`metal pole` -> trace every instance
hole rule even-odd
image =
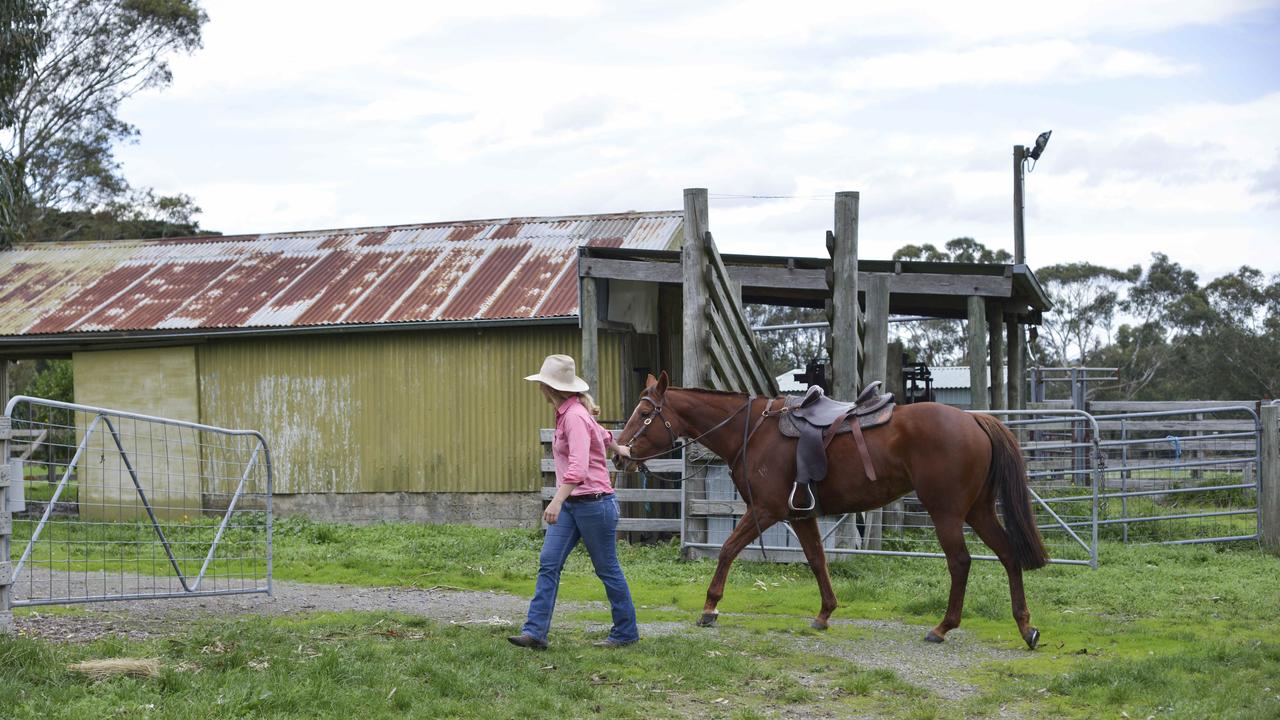
[[[1025,264],[1024,211],[1024,161],[1026,157],[1026,147],[1021,145],[1015,145],[1013,152],[1014,180],[1014,264]]]
[[[12,632],[12,618],[10,606],[10,597],[12,578],[10,571],[10,538],[12,523],[12,518],[8,508],[9,483],[24,481],[20,474],[16,479],[10,477],[9,450],[9,438],[11,430],[10,417],[0,414],[0,635]],[[19,469],[22,464],[16,464]]]

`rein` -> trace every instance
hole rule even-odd
[[[639,458],[633,457],[627,458],[638,463],[668,455],[684,448],[726,425],[744,411],[748,413],[751,405],[754,400],[754,396],[749,396],[746,404],[719,423],[697,436],[682,442],[677,442],[677,437],[669,421],[663,418],[663,423],[671,438],[672,446],[664,451]],[[662,416],[662,407],[647,397],[642,397],[641,401],[651,402],[655,409],[654,415],[645,419],[644,425],[640,431],[627,442],[626,446],[629,450],[636,440],[641,437],[651,424],[654,418]]]
[[[771,411],[775,399],[769,399],[757,422],[752,427],[750,409],[757,396],[748,393],[746,403],[741,408],[698,436],[682,442],[677,442],[677,437],[669,421],[662,417],[663,423],[671,438],[672,446],[668,450],[641,458],[628,458],[638,463],[638,467],[647,480],[653,476],[644,465],[644,461],[667,455],[684,448],[726,425],[739,415],[745,413],[743,428],[743,443],[737,455],[729,466],[731,475],[740,463],[744,468],[743,479],[746,489],[748,509],[754,508],[749,471],[748,450],[749,442],[767,418],[776,415],[781,411]],[[662,407],[648,397],[642,397],[640,401],[647,401],[655,407],[654,414],[645,419],[642,429],[627,442],[626,446],[629,450],[633,443],[648,429],[655,417],[661,417]],[[768,561],[758,514],[753,512],[752,516],[755,523],[760,551],[763,559]],[[683,482],[696,476],[686,475],[668,482]]]

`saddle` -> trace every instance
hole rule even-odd
[[[786,404],[779,414],[779,428],[784,436],[798,439],[796,446],[797,477],[789,501],[792,511],[808,512],[816,509],[816,498],[809,484],[825,479],[827,472],[827,448],[837,434],[853,433],[867,476],[873,483],[876,479],[875,470],[861,430],[889,423],[896,404],[892,393],[879,393],[881,382],[877,381],[868,385],[853,403],[843,403],[827,398],[820,386],[811,386],[802,397],[787,399]],[[795,494],[802,484],[809,496],[808,508],[795,505]]]

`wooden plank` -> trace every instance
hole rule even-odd
[[[11,419],[7,416],[0,416],[0,441],[8,440],[13,436],[11,424]],[[4,458],[0,458],[1,462]]]
[[[706,382],[704,375],[707,358],[707,333],[703,305],[706,293],[704,278],[706,263],[705,237],[708,227],[708,201],[706,188],[690,188],[684,190],[684,217],[683,230],[684,240],[681,252],[683,315],[683,345],[682,370],[683,384],[687,387],[704,387]]]
[[[730,378],[735,390],[750,392],[754,383],[751,374],[743,365],[740,359],[741,355],[736,349],[736,339],[725,326],[721,316],[713,310],[713,304],[708,304],[707,319],[713,336],[709,356],[712,362],[716,364],[725,378]]]
[[[585,257],[580,260],[579,271],[583,277],[588,277],[661,283],[677,285],[682,283],[681,267],[680,263],[645,260],[623,260]]]
[[[831,378],[832,398],[843,401],[853,401],[859,389],[860,371],[859,362],[861,340],[859,333],[860,307],[858,301],[858,234],[859,194],[855,192],[837,192],[835,199],[834,224],[834,246],[831,250],[833,279],[834,284],[832,288],[833,318],[831,325]]]
[[[727,327],[736,333],[738,344],[745,346],[746,358],[755,379],[754,393],[773,397],[779,394],[776,381],[769,369],[769,364],[746,317],[745,312],[740,301],[741,293],[741,284],[731,279],[722,261],[712,236],[708,232],[706,240],[709,251],[709,265],[713,276],[726,292],[721,295],[726,299]]]
[[[969,365],[971,401],[970,408],[974,410],[986,410],[990,408],[987,374],[987,332],[985,314],[985,304],[982,298],[977,296],[969,296],[968,301],[968,317],[967,326],[968,346],[967,360]]]
[[[713,500],[698,500],[690,499],[686,504],[686,514],[690,516],[712,516],[741,515],[746,512],[746,505],[743,501]]]
[[[720,361],[723,368],[732,372],[723,372],[724,377],[735,384],[730,389],[748,393],[761,394],[761,373],[753,358],[754,348],[750,339],[731,326],[734,309],[725,293],[725,289],[713,271],[709,268],[707,278],[710,302],[708,308],[709,323],[714,333],[720,335],[721,345],[716,351],[727,355],[729,359]]]
[[[679,474],[683,473],[684,461],[678,458],[671,459],[663,458],[649,460],[644,463],[652,473],[668,473]],[[555,463],[554,458],[541,458],[539,472],[555,474]],[[606,463],[606,469],[612,474],[621,472],[614,468],[611,463]]]
[[[651,489],[629,488],[615,488],[614,492],[618,501],[627,502],[681,503],[682,493],[681,489]],[[556,488],[544,486],[541,490],[541,500],[548,501],[555,496]]]
[[[680,522],[678,518],[673,519],[661,518],[619,518],[616,530],[620,532],[671,532],[676,533],[680,532]],[[546,530],[548,526],[544,521],[541,529]]]

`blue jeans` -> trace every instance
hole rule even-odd
[[[586,547],[597,575],[603,583],[611,605],[613,624],[608,638],[624,644],[639,639],[635,610],[628,586],[616,555],[616,530],[619,514],[616,498],[609,496],[596,501],[578,502],[565,502],[556,523],[549,526],[544,539],[535,591],[522,632],[543,641],[547,640],[557,595],[561,571],[570,553],[581,539]]]

